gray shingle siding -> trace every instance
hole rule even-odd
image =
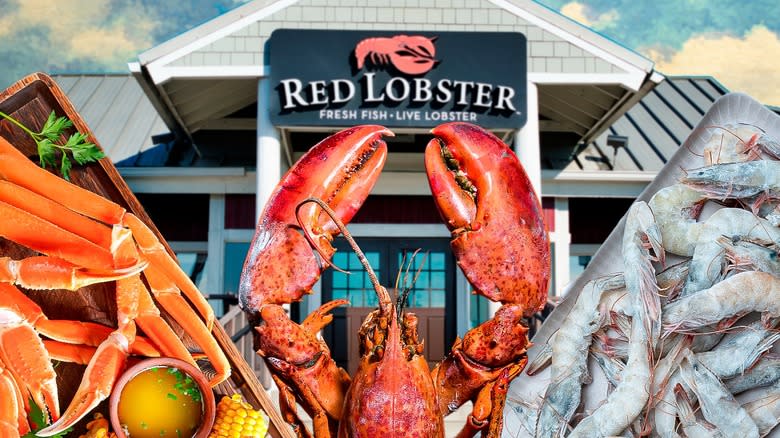
[[[274,30],[280,28],[297,28],[432,31],[510,31],[524,33],[528,41],[529,72],[570,73],[622,73],[621,69],[544,30],[485,0],[396,0],[391,2],[370,0],[303,0],[294,4],[199,49],[172,62],[170,66],[209,66],[222,65],[237,66],[258,65],[262,64],[264,43]]]

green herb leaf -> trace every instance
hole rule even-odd
[[[30,407],[29,418],[33,430],[21,437],[24,438],[38,438],[35,433],[48,425],[48,417],[44,411],[30,398],[29,403]],[[71,427],[62,432],[54,435],[53,438],[63,438],[67,434],[72,431]]]
[[[63,132],[67,129],[73,126],[72,122],[64,116],[57,118],[54,110],[52,110],[46,122],[41,130],[38,134],[49,139],[53,142],[59,139]]]
[[[45,168],[49,166],[53,167],[57,166],[57,155],[60,154],[60,171],[64,179],[69,180],[72,167],[71,159],[68,154],[70,154],[76,162],[81,165],[96,161],[106,156],[94,143],[87,141],[87,134],[77,133],[71,135],[64,144],[60,144],[66,131],[72,127],[73,123],[66,116],[57,117],[53,110],[49,115],[40,132],[34,132],[12,117],[0,111],[0,117],[5,118],[20,128],[33,138],[37,145],[40,165]]]

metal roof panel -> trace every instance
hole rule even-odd
[[[104,75],[56,75],[52,76],[91,129],[107,155],[115,162],[121,161],[153,146],[152,135],[167,133],[168,129],[137,82],[131,75],[117,74],[108,74]]]

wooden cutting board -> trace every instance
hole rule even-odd
[[[52,110],[59,116],[67,116],[75,124],[68,136],[77,131],[88,135],[90,141],[101,147],[92,132],[56,83],[47,74],[35,73],[19,81],[0,94],[0,110],[18,120],[34,131],[40,130]],[[95,322],[116,327],[116,307],[114,299],[114,282],[109,282],[83,288],[75,292],[64,290],[40,291],[24,291],[39,304],[50,319],[66,319]],[[275,405],[269,398],[253,371],[240,354],[219,322],[215,321],[213,334],[230,362],[232,369],[231,378],[214,389],[217,395],[239,392],[252,405],[263,409],[270,417],[269,432],[273,437],[294,437],[291,428],[284,422]],[[112,200],[137,216],[151,228],[171,255],[175,255],[110,160],[105,158],[98,162],[84,166],[74,165],[70,177],[72,183]],[[57,367],[61,406],[67,407],[80,381],[85,366],[61,363]],[[3,118],[0,122],[0,135],[7,140],[33,161],[37,162],[37,152],[35,143],[25,132]],[[30,256],[36,253],[0,237],[0,255],[18,259]],[[77,437],[91,415],[77,425],[73,435]],[[97,410],[107,415],[108,411],[104,403]],[[171,325],[180,333],[181,329],[171,321]]]

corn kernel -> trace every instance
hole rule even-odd
[[[236,437],[241,438],[254,437],[264,437],[268,429],[267,419],[262,412],[254,409],[251,404],[247,403],[240,394],[232,394],[234,395],[222,397],[218,404],[215,422],[212,431],[212,435],[219,438],[226,437]]]

